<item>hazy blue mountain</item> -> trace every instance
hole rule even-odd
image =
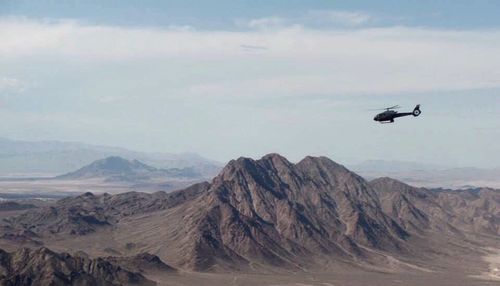
[[[185,168],[181,169],[177,168],[171,169],[161,169],[153,167],[136,160],[128,160],[118,156],[111,156],[106,158],[95,161],[75,171],[58,176],[57,179],[69,179],[73,180],[92,179],[101,179],[107,181],[126,181],[131,182],[148,181],[156,179],[164,180],[172,178],[197,179],[201,179],[202,175],[191,168]]]
[[[206,177],[213,177],[220,169],[220,164],[193,153],[172,154],[168,153],[149,153],[133,151],[124,148],[93,145],[74,142],[44,141],[23,141],[0,138],[0,176],[8,176],[12,175],[21,176],[30,176],[36,174],[49,176],[62,174],[70,172],[89,164],[97,160],[111,156],[119,156],[129,160],[139,160],[145,164],[153,166],[156,168],[169,169],[175,168],[180,169],[190,168]]]

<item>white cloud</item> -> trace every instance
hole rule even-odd
[[[17,93],[23,91],[25,87],[24,83],[18,79],[9,77],[0,77],[0,92]]]
[[[66,65],[80,62],[95,63],[104,66],[111,66],[116,63],[164,62],[166,66],[157,65],[158,73],[174,78],[178,77],[183,79],[175,88],[177,94],[196,96],[246,96],[251,97],[320,94],[326,95],[347,94],[377,94],[424,91],[458,90],[500,87],[500,53],[500,30],[453,31],[403,27],[316,30],[297,27],[284,27],[268,30],[234,31],[199,31],[190,29],[166,28],[130,28],[107,26],[85,25],[70,21],[44,22],[11,18],[0,20],[0,62],[13,63],[18,66],[37,59],[49,60],[56,65]],[[369,20],[370,16],[347,13],[330,17],[357,25]],[[250,53],[242,47],[266,47],[257,53]],[[258,26],[279,23],[279,19],[253,23]],[[16,85],[15,80],[2,79],[1,86]],[[210,72],[208,77],[200,77],[199,71]],[[105,94],[105,99],[115,99],[114,95]],[[192,69],[183,69],[189,64]]]
[[[354,27],[359,26],[366,24],[374,19],[374,17],[368,13],[362,12],[336,11],[338,10],[315,10],[307,12],[307,18],[311,21],[328,24],[328,23]]]

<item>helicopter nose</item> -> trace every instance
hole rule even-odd
[[[376,121],[377,121],[378,117],[379,116],[375,116],[373,120]]]

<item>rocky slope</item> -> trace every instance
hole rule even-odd
[[[72,255],[65,253],[56,253],[46,248],[42,248],[34,250],[26,248],[22,248],[12,253],[10,253],[0,250],[0,281],[1,285],[155,285],[155,283],[147,279],[141,273],[128,270],[120,266],[114,258],[101,258],[91,259],[84,256]]]

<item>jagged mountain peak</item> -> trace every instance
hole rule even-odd
[[[352,173],[352,172],[342,165],[337,163],[329,158],[324,156],[315,157],[311,156],[308,156],[303,159],[296,165],[301,166],[307,168],[319,168],[330,171],[330,172],[347,173]]]
[[[235,160],[231,160],[214,180],[215,181],[229,181],[238,177],[242,180],[258,180],[256,181],[268,180],[273,176],[286,172],[290,172],[295,166],[284,157],[276,153],[272,153],[264,156],[257,160],[245,157],[241,157]]]
[[[338,164],[329,158],[325,156],[309,156],[311,155],[304,157],[299,163],[301,162],[306,163],[321,163],[334,165],[339,166],[343,166],[339,164]]]
[[[266,190],[271,193],[278,196],[296,194],[299,190],[304,191],[304,188],[311,191],[318,190],[318,186],[320,185],[329,190],[337,189],[338,192],[343,192],[360,191],[364,193],[366,197],[373,201],[374,194],[367,182],[363,178],[352,172],[343,166],[326,157],[318,157],[308,156],[297,163],[292,163],[282,156],[274,152],[256,160],[249,158],[243,157],[230,161],[221,172],[212,182],[212,187],[227,184],[233,193],[236,190],[244,190],[254,187],[258,187],[259,192]],[[234,188],[235,185],[243,188]]]
[[[259,160],[262,161],[268,161],[274,163],[272,164],[282,165],[280,164],[287,165],[291,165],[291,164],[288,160],[288,159],[281,155],[277,153],[271,153],[264,156]]]
[[[236,160],[232,160],[225,166],[232,168],[240,168],[251,167],[255,165],[274,165],[278,166],[282,165],[285,166],[289,166],[294,165],[284,157],[277,153],[271,153],[266,155],[256,160],[251,158],[245,157],[240,157]]]
[[[257,160],[245,157],[241,157],[235,160],[231,160],[223,169],[220,174],[221,175],[234,172],[238,170],[245,170],[250,171],[259,168],[267,169],[275,172],[289,171],[293,169],[299,169],[303,170],[310,169],[319,169],[330,172],[349,173],[354,174],[342,165],[335,162],[327,157],[321,156],[317,157],[311,156],[307,156],[296,164],[290,162],[288,159],[281,155],[276,153],[270,153]]]
[[[307,156],[297,163],[296,166],[307,173],[311,174],[320,172],[325,173],[329,173],[337,175],[356,175],[350,171],[342,165],[335,162],[327,157],[321,156],[317,157],[311,156]]]

